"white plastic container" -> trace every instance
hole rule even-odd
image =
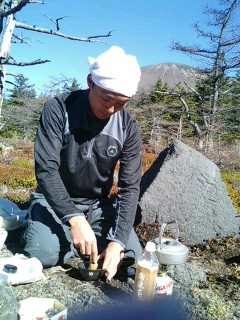
[[[29,298],[20,301],[20,308],[18,312],[19,316],[20,316],[20,320],[35,320],[39,319],[46,320],[66,320],[67,318],[67,308],[63,305],[57,300],[52,298],[29,297]]]
[[[0,258],[0,274],[4,274],[8,279],[8,283],[11,283],[12,285],[19,284],[29,283],[45,279],[45,277],[42,271],[43,267],[40,261],[36,258],[35,257],[29,258],[21,254],[16,254],[13,256]],[[18,269],[15,273],[10,273],[6,271],[4,266],[8,264],[13,265]]]

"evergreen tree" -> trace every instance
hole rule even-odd
[[[13,88],[14,89],[9,90],[10,92],[10,102],[16,104],[24,104],[24,101],[31,99],[33,99],[36,97],[36,93],[34,87],[34,85],[29,84],[28,81],[29,79],[25,77],[21,74],[20,74],[16,76],[15,84]]]
[[[70,84],[68,83],[70,82],[66,82],[63,87],[63,91],[70,93],[70,92],[75,91],[81,88],[80,84],[79,84],[75,78],[74,78]]]

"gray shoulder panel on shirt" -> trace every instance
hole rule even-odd
[[[117,112],[111,116],[107,124],[101,132],[101,134],[104,134],[112,137],[115,139],[123,146],[125,139],[125,132],[123,129],[123,122],[121,114],[121,112]]]
[[[123,130],[123,122],[121,112],[117,112],[111,116],[108,122],[101,132],[101,134],[107,135],[112,137],[115,139],[119,142],[122,147],[124,143],[126,137],[125,130]],[[67,134],[69,131],[69,127],[68,114],[69,113],[65,112],[65,119],[64,134]]]

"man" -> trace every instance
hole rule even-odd
[[[140,156],[141,146],[140,130],[138,126],[124,107],[129,100],[136,92],[140,77],[140,69],[135,57],[126,54],[122,48],[113,46],[96,59],[89,58],[90,72],[87,78],[89,89],[76,91],[69,94],[64,94],[49,101],[45,106],[41,117],[35,144],[35,164],[38,187],[32,197],[29,212],[29,223],[25,235],[26,246],[25,251],[39,259],[44,266],[52,266],[66,261],[73,256],[86,255],[91,256],[92,261],[95,265],[99,259],[103,259],[103,269],[108,280],[114,276],[124,255],[138,258],[141,253],[141,247],[134,231],[133,226],[139,193],[139,187],[141,176],[141,160]],[[119,190],[117,202],[113,203],[109,196],[113,181],[114,170],[118,160],[120,161],[119,180],[118,184]]]

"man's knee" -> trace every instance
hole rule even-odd
[[[25,246],[24,250],[32,257],[36,257],[40,260],[44,267],[48,267],[56,265],[59,259],[59,253],[60,249],[59,242],[57,235],[52,233],[50,229],[46,226],[40,222],[36,221],[29,221],[29,224],[24,236],[25,242]]]

